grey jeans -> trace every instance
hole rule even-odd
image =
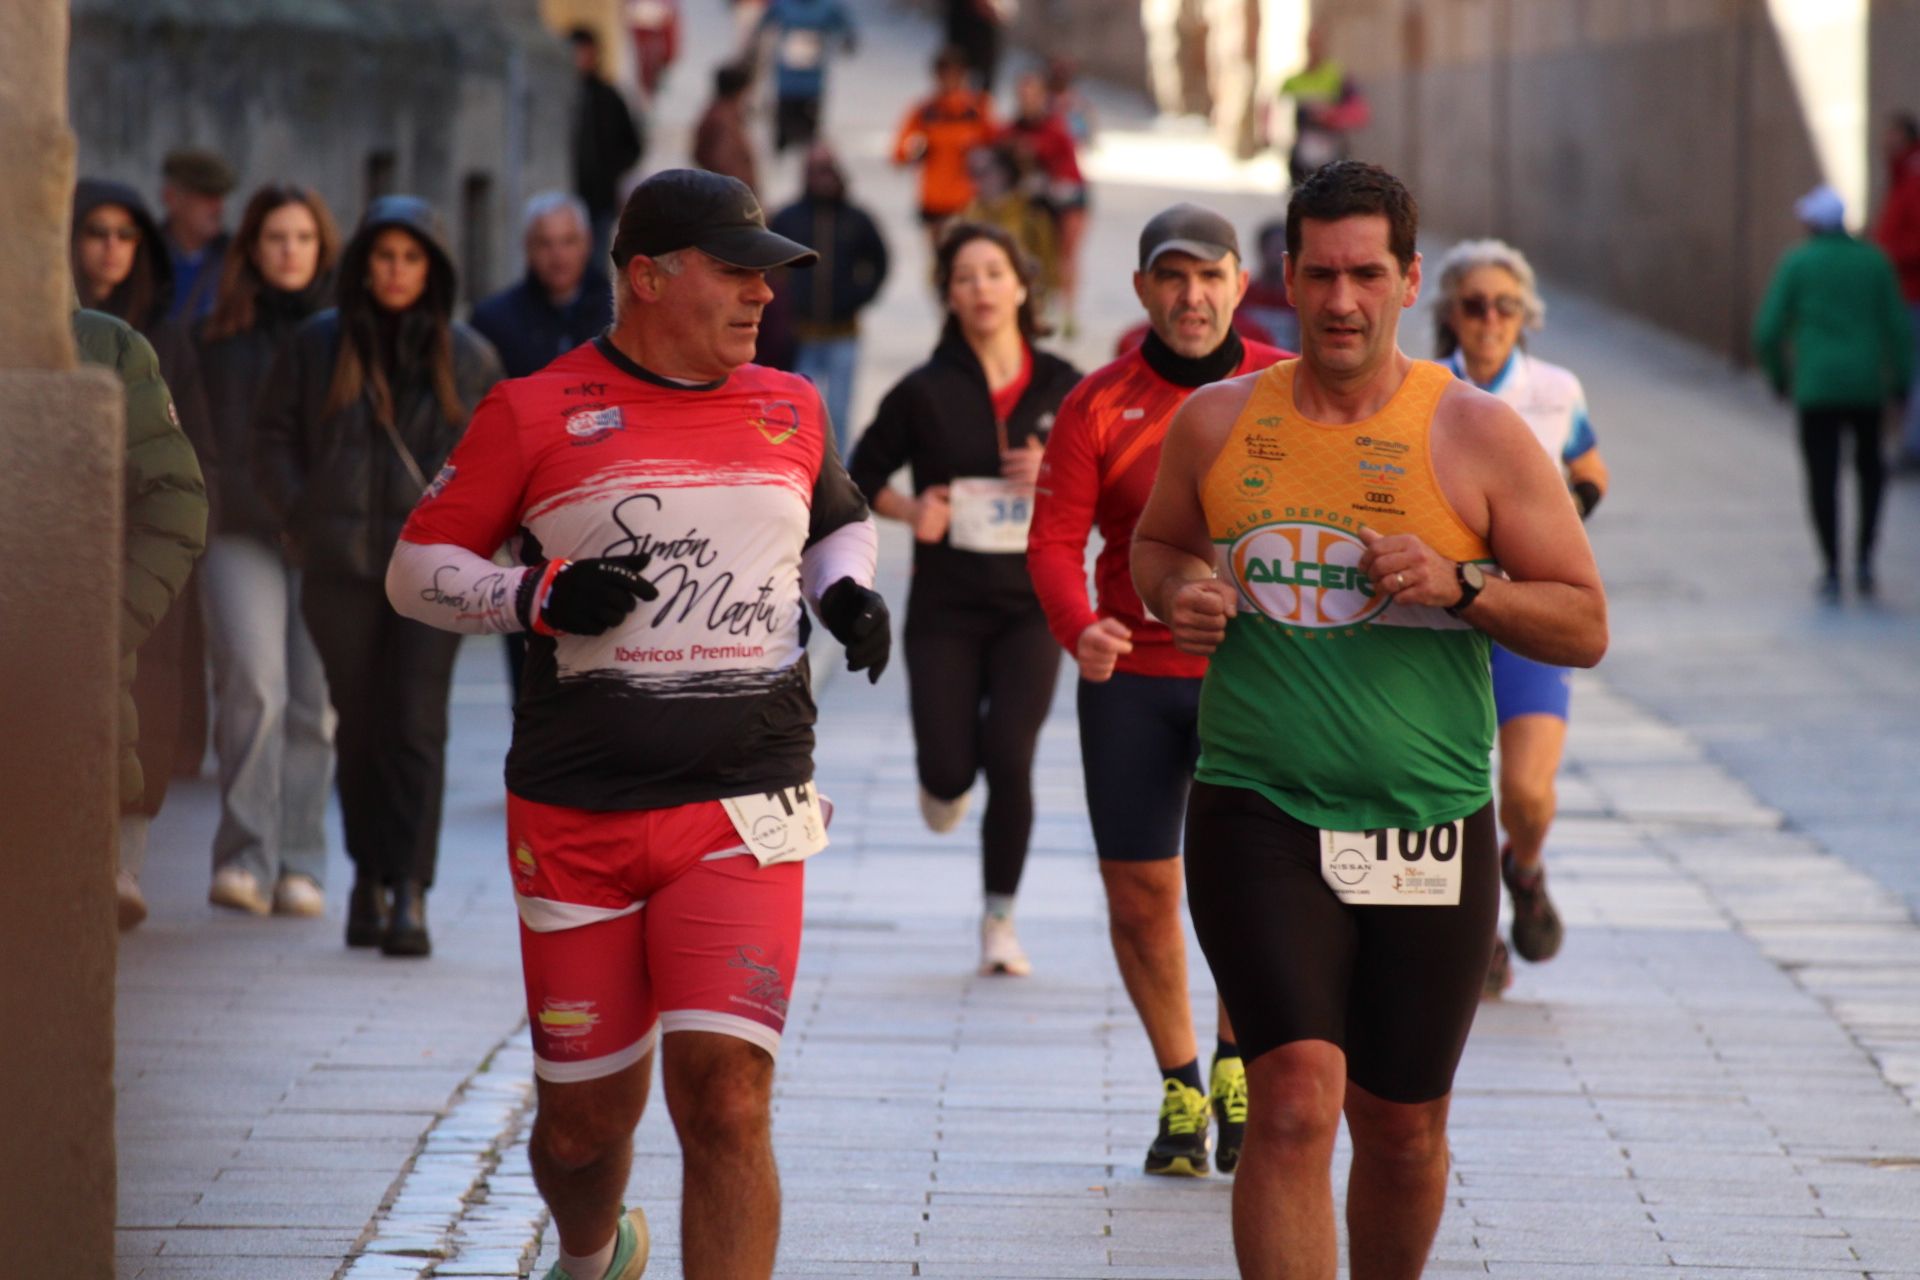
[[[323,883],[326,853],[324,817],[332,785],[334,717],[320,660],[299,610],[300,576],[269,543],[247,535],[217,534],[198,568],[215,691],[214,739],[223,807],[212,850],[215,870],[233,865],[253,873],[267,891],[284,874],[301,874]]]

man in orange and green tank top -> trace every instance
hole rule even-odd
[[[1501,401],[1398,349],[1399,313],[1417,300],[1421,281],[1413,197],[1377,166],[1341,161],[1296,186],[1288,207],[1287,285],[1300,317],[1302,358],[1195,391],[1171,422],[1154,490],[1135,532],[1131,569],[1143,600],[1186,652],[1212,655],[1199,711],[1201,751],[1188,811],[1185,847],[1190,911],[1247,1064],[1250,1120],[1234,1189],[1234,1240],[1242,1274],[1269,1280],[1331,1280],[1337,1265],[1330,1159],[1343,1112],[1354,1144],[1347,1205],[1352,1280],[1399,1280],[1421,1274],[1445,1204],[1449,1096],[1493,946],[1500,887],[1489,766],[1494,732],[1489,641],[1541,662],[1592,667],[1608,643],[1604,592],[1572,498],[1524,421]]]

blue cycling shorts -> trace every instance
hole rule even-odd
[[[1516,717],[1533,714],[1549,715],[1565,721],[1569,716],[1571,669],[1534,661],[1517,655],[1496,644],[1492,648],[1492,681],[1498,724],[1503,725]]]

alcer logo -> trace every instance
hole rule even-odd
[[[1231,545],[1230,562],[1234,577],[1242,592],[1266,617],[1286,625],[1313,628],[1332,628],[1364,622],[1385,610],[1391,599],[1383,594],[1376,598],[1367,575],[1357,567],[1365,547],[1355,535],[1327,525],[1301,521],[1267,524],[1246,532]]]

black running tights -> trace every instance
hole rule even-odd
[[[1799,420],[1800,443],[1805,461],[1811,514],[1828,573],[1839,571],[1838,486],[1842,435],[1852,436],[1853,459],[1858,479],[1859,516],[1857,565],[1870,568],[1886,474],[1881,433],[1882,410],[1877,406],[1801,408]]]
[[[987,893],[1011,895],[1017,891],[1027,853],[1033,820],[1032,771],[1038,735],[1052,702],[1061,654],[1037,605],[1020,611],[912,609],[904,638],[920,784],[941,800],[958,798],[985,772],[987,798],[982,820],[983,878]]]

